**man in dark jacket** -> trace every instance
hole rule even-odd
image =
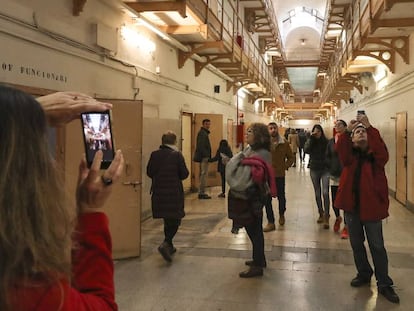
[[[184,158],[178,150],[176,146],[176,133],[169,131],[162,135],[162,144],[158,150],[151,153],[150,159],[147,166],[147,176],[152,179],[151,191],[152,211],[154,218],[163,218],[164,222],[164,230],[165,238],[163,243],[159,246],[158,250],[166,261],[171,262],[172,258],[171,255],[176,252],[175,248],[172,241],[179,228],[181,221],[185,214],[184,209],[184,193],[182,181],[188,177],[189,172],[186,166]]]
[[[384,244],[382,226],[382,219],[387,218],[389,205],[387,180],[384,169],[389,157],[388,150],[377,129],[371,126],[366,114],[358,114],[356,120],[351,120],[348,128],[352,134],[341,134],[335,147],[343,166],[335,205],[339,208],[344,210],[349,232],[349,237],[357,270],[357,276],[351,281],[350,286],[357,287],[369,284],[371,277],[374,272],[369,262],[364,242],[366,236],[374,264],[378,290],[385,298],[394,303],[399,303],[399,298],[393,288],[393,281],[388,274],[388,258]]]
[[[305,129],[300,129],[299,134],[298,132],[299,143],[299,147],[298,145],[299,151],[300,162],[301,164],[305,162],[305,157],[304,146],[307,139],[306,134],[304,130]]]
[[[199,192],[198,199],[211,199],[211,197],[205,193],[206,181],[208,169],[209,160],[211,157],[211,147],[209,137],[210,120],[205,118],[202,122],[202,126],[199,131],[197,137],[196,144],[196,148],[193,160],[200,163],[200,179]]]

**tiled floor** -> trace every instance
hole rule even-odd
[[[389,257],[390,275],[394,280],[401,302],[396,306],[377,294],[374,278],[370,287],[352,288],[349,283],[356,273],[348,240],[342,240],[332,230],[334,219],[331,215],[331,230],[325,230],[315,222],[318,215],[308,169],[303,166],[289,169],[286,180],[287,196],[286,223],[284,227],[277,226],[276,231],[265,233],[265,246],[268,265],[262,278],[239,279],[238,272],[245,270],[244,261],[251,257],[251,245],[243,228],[237,236],[230,233],[231,223],[226,214],[226,200],[218,198],[219,188],[209,188],[213,200],[198,200],[196,194],[189,194],[186,199],[186,216],[175,239],[177,251],[171,264],[166,263],[156,249],[163,239],[162,221],[149,219],[142,224],[142,256],[137,259],[118,261],[115,265],[116,297],[121,311],[142,311],[183,311],[276,310],[302,311],[325,310],[414,310],[414,214],[391,199],[390,216],[383,224],[385,241]],[[273,206],[277,215],[277,200],[273,199]]]

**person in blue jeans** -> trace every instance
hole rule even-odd
[[[286,172],[292,165],[294,161],[294,156],[288,142],[278,132],[278,125],[274,122],[270,122],[268,125],[268,130],[271,137],[271,161],[275,176],[275,180],[277,191],[277,195],[279,206],[279,225],[283,226],[285,223],[286,201],[285,188],[285,176]],[[275,218],[272,206],[272,197],[269,195],[266,200],[265,205],[267,219],[268,223],[263,229],[264,233],[276,230],[275,222]]]
[[[388,217],[389,200],[388,195],[388,186],[384,168],[389,158],[388,150],[377,129],[371,126],[366,114],[358,114],[356,120],[350,121],[348,128],[351,132],[340,135],[335,148],[343,165],[339,187],[335,202],[337,207],[344,210],[346,222],[348,226],[350,243],[353,251],[354,260],[357,271],[357,276],[351,280],[350,286],[357,287],[369,284],[374,273],[377,280],[378,292],[388,300],[394,303],[399,303],[399,298],[393,288],[393,282],[388,273],[388,258],[384,243],[382,227],[382,219]],[[364,243],[366,236],[375,269],[374,271],[370,265]]]
[[[317,223],[323,223],[325,229],[329,229],[329,212],[330,208],[329,185],[329,171],[326,159],[326,151],[328,143],[328,140],[325,136],[321,125],[317,124],[313,126],[310,137],[306,142],[304,148],[305,152],[309,154],[310,158],[309,162],[310,174],[314,190],[319,216]]]
[[[229,218],[233,220],[238,226],[245,227],[248,236],[252,244],[252,259],[245,262],[249,269],[239,273],[240,278],[249,278],[263,275],[263,268],[267,267],[264,248],[264,235],[262,229],[263,207],[266,196],[270,193],[273,197],[276,196],[276,187],[274,183],[274,174],[271,166],[270,143],[270,136],[266,125],[261,123],[252,123],[246,131],[246,141],[248,145],[243,151],[235,155],[228,163],[226,169],[226,175],[230,188],[228,196],[228,208]]]

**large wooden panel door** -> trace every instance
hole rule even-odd
[[[192,153],[191,149],[192,141],[191,143],[192,137],[192,133],[191,129],[192,121],[192,113],[182,113],[182,120],[181,147],[181,151],[184,157],[187,167],[189,171],[189,176],[192,176]],[[189,177],[183,181],[184,192],[189,192],[191,189],[191,178]]]
[[[195,114],[194,118],[193,139],[192,154],[194,154],[196,143],[196,139],[198,132],[201,128],[203,119],[208,119],[211,121],[210,132],[209,136],[212,152],[212,157],[214,157],[219,145],[220,140],[223,139],[223,116],[216,114]],[[209,165],[207,177],[207,187],[217,186],[221,186],[221,178],[219,172],[217,172],[217,161]],[[192,177],[193,183],[192,182],[193,187],[198,189],[199,185],[199,181],[200,167],[199,163],[194,163],[193,169],[193,173]]]
[[[405,205],[407,202],[407,112],[402,112],[397,114],[396,125],[396,199],[400,202]]]
[[[229,145],[233,152],[234,152],[235,148],[234,129],[235,129],[233,120],[232,119],[228,119],[227,122],[227,140],[229,144]]]
[[[113,254],[114,258],[122,258],[140,256],[141,230],[141,178],[142,138],[142,101],[114,100],[103,99],[103,101],[113,103],[112,118],[112,125],[115,149],[122,149],[125,160],[125,168],[120,180],[114,187],[113,192],[104,209],[110,220],[110,228],[112,236],[113,250]],[[80,121],[74,121],[67,125],[65,133],[65,178],[67,187],[72,194],[74,194],[77,177],[79,159],[84,152],[83,147],[81,127]]]

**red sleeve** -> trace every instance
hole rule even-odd
[[[341,163],[343,166],[347,166],[351,164],[353,159],[352,152],[352,141],[349,133],[342,133],[338,138],[338,140],[336,144],[334,144],[334,148],[337,153]]]
[[[76,232],[77,236],[75,240],[78,244],[76,249],[73,254],[73,277],[72,284],[67,301],[70,305],[70,310],[85,311],[90,311],[94,310],[98,311],[114,310],[118,310],[114,296],[114,270],[112,256],[112,247],[111,238],[108,226],[108,217],[103,213],[84,213],[79,216],[77,229]]]
[[[381,167],[384,167],[387,162],[388,162],[389,156],[388,150],[383,140],[380,135],[379,131],[371,126],[371,127],[367,128],[367,133],[370,151],[373,152],[373,155],[375,159],[377,165]]]

